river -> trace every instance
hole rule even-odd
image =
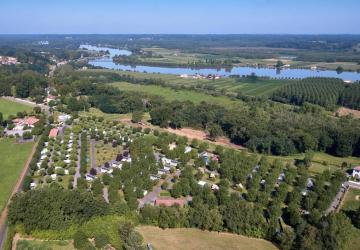
[[[249,75],[254,72],[258,76],[274,78],[296,78],[300,79],[310,77],[329,77],[340,78],[349,81],[360,81],[360,73],[346,71],[339,73],[334,70],[321,70],[299,69],[285,69],[279,70],[271,68],[240,67],[234,67],[230,69],[223,69],[208,68],[198,69],[174,67],[169,67],[147,66],[142,65],[132,66],[113,63],[112,58],[116,55],[124,55],[128,56],[131,55],[131,51],[121,49],[117,49],[87,45],[81,45],[80,48],[85,48],[89,50],[99,51],[103,50],[104,51],[108,50],[110,54],[106,57],[90,60],[89,63],[94,66],[125,71],[132,71],[152,73],[171,74],[181,75],[186,74],[190,75],[201,74],[206,75],[211,74],[224,76],[235,75]]]

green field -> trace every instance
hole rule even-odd
[[[2,210],[10,196],[13,188],[23,168],[27,158],[30,154],[32,149],[33,143],[29,143],[19,144],[15,143],[13,139],[0,139],[0,157],[2,162],[0,165],[0,201],[0,211]]]
[[[111,83],[111,85],[117,87],[121,90],[126,91],[138,92],[145,93],[151,95],[156,95],[164,97],[166,100],[171,101],[177,100],[178,101],[191,101],[195,103],[199,103],[205,101],[209,103],[216,104],[224,106],[232,106],[241,104],[242,102],[238,100],[233,100],[229,98],[224,96],[220,96],[216,97],[210,95],[204,94],[198,92],[183,90],[175,90],[168,88],[163,87],[154,85],[146,85],[148,86],[142,85],[134,84],[123,82]]]
[[[18,113],[16,112],[20,112],[27,111],[25,112],[30,112],[34,109],[31,106],[23,104],[18,103],[7,99],[1,98],[0,99],[0,112],[2,112],[4,118],[7,119],[8,116],[11,115],[15,115]]]
[[[141,226],[136,229],[144,238],[145,243],[149,243],[157,250],[204,250],[208,249],[217,250],[222,250],[226,249],[229,250],[233,249],[244,250],[273,250],[278,249],[271,243],[261,239],[256,239],[234,234],[213,232],[204,231],[197,229],[188,228],[176,229],[166,229],[164,230],[156,227],[146,226]]]
[[[356,211],[359,207],[360,209],[360,190],[354,189],[349,189],[344,199],[341,209],[345,211]]]
[[[138,79],[161,79],[167,84],[174,86],[181,86],[188,87],[195,86],[199,84],[203,84],[207,85],[212,86],[217,90],[221,90],[225,93],[230,94],[234,94],[238,91],[245,95],[254,96],[265,96],[269,95],[281,86],[285,84],[289,83],[289,80],[276,80],[272,79],[266,80],[260,79],[255,82],[240,82],[233,78],[227,77],[215,80],[185,78],[181,78],[177,75],[167,74],[155,74],[151,73],[131,72],[118,71],[108,70],[91,70],[99,73],[104,72],[114,72],[123,75],[123,74],[131,76]]]
[[[74,248],[72,243],[68,241],[50,241],[30,240],[19,240],[16,246],[16,250],[72,250],[76,249]]]

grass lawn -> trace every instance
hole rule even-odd
[[[31,152],[33,145],[33,143],[16,144],[13,139],[4,138],[0,140],[0,157],[1,161],[0,168],[0,211],[2,210],[8,199],[16,182],[17,181],[27,159]]]
[[[70,241],[50,241],[30,240],[19,240],[16,246],[16,250],[73,250],[75,249],[73,245]]]
[[[111,143],[105,144],[102,142],[96,142],[95,147],[95,158],[97,166],[103,165],[106,162],[113,160],[115,160],[118,153],[122,152],[122,147],[120,146],[115,147],[117,148],[113,148]]]
[[[169,88],[153,85],[143,86],[145,85],[134,84],[123,82],[116,83],[112,83],[111,85],[119,88],[120,90],[136,92],[139,92],[151,95],[156,95],[164,97],[166,100],[171,101],[177,100],[178,101],[191,101],[195,103],[199,103],[204,101],[215,104],[226,106],[232,106],[241,104],[242,102],[238,100],[233,100],[229,98],[224,96],[220,96],[216,97],[209,95],[197,92],[184,90],[179,90],[177,91]]]
[[[25,111],[30,112],[34,109],[32,107],[27,105],[18,103],[7,99],[1,98],[0,99],[0,112],[2,112],[5,119],[7,119],[9,115],[16,115],[18,111],[19,112],[21,112]]]
[[[353,211],[357,210],[360,206],[360,190],[354,189],[349,189],[344,199],[343,204],[341,209],[345,211]],[[359,199],[356,199],[357,198]]]
[[[100,117],[104,117],[104,119],[109,120],[116,120],[128,118],[131,118],[132,115],[130,114],[111,114],[105,113],[100,110],[96,108],[90,108],[89,111],[85,112],[83,111],[79,112],[80,117],[81,116],[88,117],[95,116]]]
[[[168,229],[164,230],[156,227],[146,226],[141,226],[136,229],[144,238],[145,243],[149,243],[157,250],[204,250],[208,249],[217,250],[232,249],[245,250],[268,250],[277,249],[273,244],[267,241],[259,239],[250,238],[243,236],[234,234],[203,231],[196,229],[187,228],[179,229]]]

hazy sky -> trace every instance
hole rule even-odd
[[[149,33],[199,33],[203,34],[268,33],[360,33],[360,0],[0,0],[0,33],[6,34],[17,33]]]

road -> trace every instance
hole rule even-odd
[[[176,170],[176,172],[172,174],[169,175],[165,180],[161,180],[155,188],[141,199],[140,198],[138,207],[139,209],[143,207],[147,204],[151,204],[155,202],[156,199],[159,195],[162,189],[161,186],[164,182],[168,182],[170,186],[172,184],[171,181],[174,177],[176,174],[176,176],[180,176],[181,171],[180,170]]]
[[[8,206],[12,197],[18,192],[21,191],[23,181],[28,172],[28,170],[29,166],[34,154],[35,154],[37,146],[39,142],[39,140],[37,140],[37,141],[34,145],[31,153],[28,157],[25,164],[23,169],[14,187],[10,197],[7,204],[3,210],[0,215],[0,248],[1,250],[6,239],[7,225],[7,221]]]
[[[355,182],[351,181],[346,181],[348,182],[344,182],[342,186],[332,202],[329,208],[326,210],[325,215],[331,214],[330,213],[338,210],[341,206],[341,204],[344,198],[346,193],[349,189],[350,188],[356,189],[360,189],[360,183]]]
[[[75,173],[73,185],[74,189],[78,188],[77,187],[77,179],[81,177],[80,168],[80,161],[81,145],[81,134],[79,134],[78,139],[78,159],[76,163],[76,173]]]

